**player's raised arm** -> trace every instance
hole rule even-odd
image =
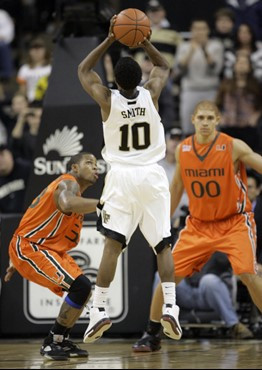
[[[249,167],[253,168],[255,170],[259,173],[262,174],[262,156],[252,150],[246,143],[241,140],[237,139],[233,139],[233,161],[239,160]]]
[[[176,155],[176,169],[170,186],[171,200],[171,218],[174,213],[180,201],[183,194],[184,188],[184,187],[181,175],[180,164],[179,159],[180,147],[180,143],[176,149],[175,157]]]
[[[62,212],[66,214],[75,213],[92,213],[96,211],[96,207],[98,203],[98,199],[90,199],[84,198],[80,196],[80,188],[76,181],[67,180],[66,181],[62,181],[59,185],[57,190],[54,195],[55,201],[58,209]]]
[[[108,36],[106,39],[87,55],[85,59],[79,64],[78,71],[78,76],[83,88],[100,106],[100,107],[104,108],[106,104],[110,101],[110,90],[105,86],[104,86],[100,77],[93,69],[97,63],[104,54],[112,44],[116,40],[112,31],[113,24],[116,16],[112,17]]]
[[[166,83],[169,76],[170,71],[168,63],[162,55],[152,44],[147,38],[141,45],[149,57],[154,66],[150,74],[148,82],[143,86],[150,91],[153,100],[156,107],[158,108],[158,100],[161,92]]]

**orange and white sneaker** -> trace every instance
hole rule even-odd
[[[180,327],[178,316],[179,318],[179,310],[180,312],[179,306],[170,304],[164,304],[162,310],[161,324],[163,327],[163,331],[165,335],[173,339],[177,340],[181,339],[182,335],[182,331],[181,326]]]
[[[90,321],[88,326],[85,332],[83,340],[84,343],[91,343],[95,341],[101,337],[105,331],[109,329],[111,327],[112,323],[104,308],[91,307],[90,310]]]

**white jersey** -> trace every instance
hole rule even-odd
[[[154,105],[149,91],[142,87],[137,87],[139,93],[137,97],[133,99],[128,99],[121,95],[118,90],[111,90],[111,110],[107,121],[103,122],[103,128],[105,145],[102,152],[102,155],[105,161],[111,164],[115,163],[137,165],[147,165],[156,163],[164,157],[166,149],[164,129],[159,115]]]

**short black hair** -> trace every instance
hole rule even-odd
[[[123,90],[130,90],[134,89],[140,84],[142,77],[142,72],[141,68],[137,62],[132,58],[130,57],[125,57],[119,59],[115,67],[114,72],[116,81]]]
[[[87,152],[82,152],[72,157],[71,158],[67,164],[67,172],[70,172],[72,169],[72,165],[74,164],[78,164],[82,159],[85,155],[90,155],[90,156],[94,154]]]

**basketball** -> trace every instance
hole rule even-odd
[[[122,11],[118,14],[115,22],[113,26],[113,32],[116,40],[125,45],[131,47],[137,46],[139,42],[143,42],[144,38],[149,36],[150,32],[150,21],[145,13],[140,10],[134,8],[130,8]]]

